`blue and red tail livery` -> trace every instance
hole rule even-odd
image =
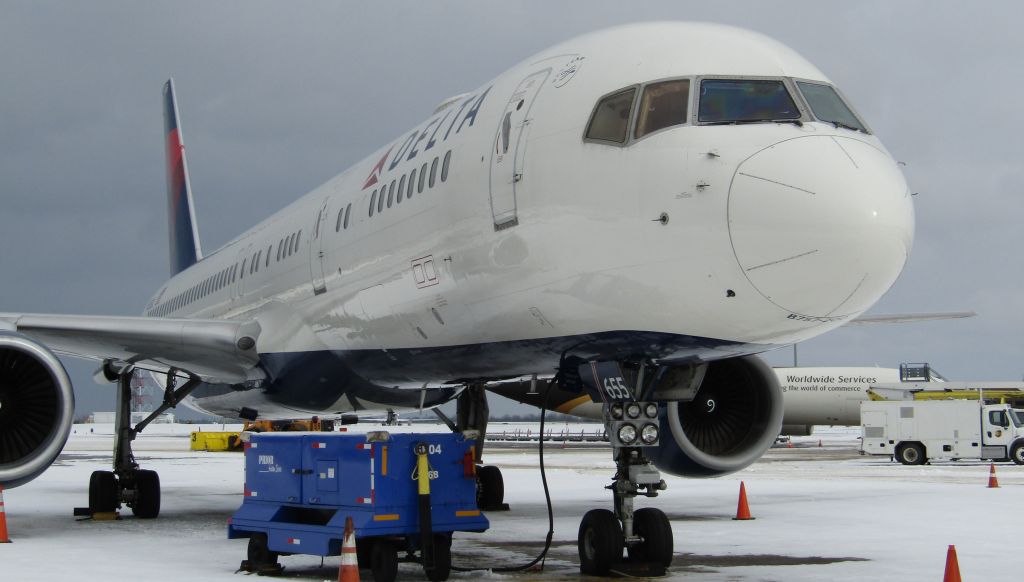
[[[170,252],[170,270],[172,276],[184,270],[202,258],[194,207],[173,85],[173,80],[169,79],[164,86],[164,107],[169,234]]]

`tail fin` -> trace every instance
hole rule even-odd
[[[202,254],[191,189],[172,78],[165,83],[163,91],[166,150],[166,162],[170,255],[170,270],[172,276],[194,264],[202,258]]]

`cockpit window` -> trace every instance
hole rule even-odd
[[[801,114],[782,81],[775,80],[703,79],[701,85],[698,121],[704,123],[743,123],[799,119]]]
[[[585,137],[589,139],[621,143],[626,141],[630,115],[637,88],[632,87],[603,98],[598,104],[593,113]]]
[[[867,133],[867,129],[843,101],[832,86],[815,83],[797,81],[797,85],[814,115],[819,120],[834,124],[838,127],[842,127]]]
[[[645,87],[640,103],[634,137],[638,138],[663,128],[686,123],[690,81],[685,79],[650,84]]]

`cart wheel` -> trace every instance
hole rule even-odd
[[[397,551],[394,544],[385,540],[376,540],[371,547],[371,571],[375,582],[394,582],[397,575],[398,562]]]
[[[451,536],[447,534],[434,534],[433,539],[434,558],[433,563],[433,568],[429,569],[424,568],[426,575],[431,582],[445,582],[449,577],[451,569]]]
[[[252,571],[258,571],[266,567],[276,565],[279,558],[278,554],[269,550],[266,533],[255,533],[250,536],[249,540],[247,558]]]
[[[641,508],[634,513],[633,523],[634,533],[641,537],[643,541],[628,548],[628,554],[633,561],[658,563],[667,568],[671,563],[673,558],[674,546],[673,534],[670,523],[665,513],[656,508]]]
[[[612,511],[604,509],[593,509],[586,513],[581,522],[578,535],[578,548],[580,560],[580,571],[584,574],[603,576],[607,575],[612,564],[621,560],[624,546],[623,534],[618,520]]]
[[[357,538],[356,544],[357,561],[360,569],[369,569],[372,564],[372,553],[375,539],[367,537],[362,539]]]
[[[116,510],[118,505],[118,487],[116,478],[114,473],[110,471],[95,471],[91,474],[89,486],[89,507],[92,512],[112,512]]]
[[[135,473],[136,498],[132,506],[133,514],[137,517],[145,519],[152,519],[158,517],[160,511],[161,499],[160,483],[158,473],[154,471],[138,469]]]

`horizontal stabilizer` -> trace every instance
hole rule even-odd
[[[863,315],[848,322],[843,325],[856,325],[880,323],[901,323],[966,318],[973,317],[977,315],[974,311],[962,311],[960,312],[909,313],[903,314],[893,314]]]

